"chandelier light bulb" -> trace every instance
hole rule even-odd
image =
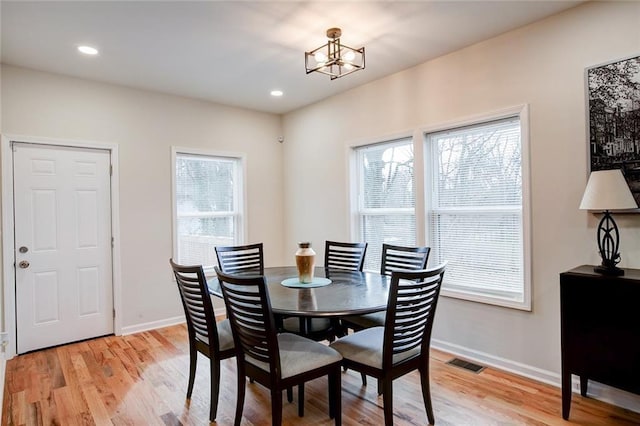
[[[318,52],[314,54],[314,56],[315,60],[320,64],[322,64],[326,62],[328,58],[324,52]]]
[[[355,53],[352,51],[347,51],[343,57],[344,60],[349,62],[354,60],[355,58]]]

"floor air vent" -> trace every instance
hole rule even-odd
[[[479,373],[486,368],[483,366],[457,358],[453,358],[446,363],[457,367],[462,368],[475,373]]]

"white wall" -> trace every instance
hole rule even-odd
[[[201,101],[71,78],[2,65],[2,130],[4,134],[106,142],[119,144],[122,295],[123,309],[120,313],[124,331],[148,327],[183,315],[176,285],[172,280],[168,259],[172,256],[171,181],[170,146],[175,146],[246,153],[247,171],[248,242],[265,242],[265,263],[275,265],[282,263],[282,235],[284,231],[282,185],[282,145],[276,140],[282,133],[280,116],[218,105]]]
[[[584,71],[586,67],[640,54],[640,3],[627,2],[587,3],[550,18],[333,97],[285,116],[285,209],[287,228],[284,253],[293,252],[296,240],[310,240],[318,246],[327,238],[349,239],[347,164],[348,146],[353,143],[440,124],[523,104],[530,106],[530,142],[532,206],[532,313],[442,297],[435,324],[434,338],[440,346],[558,384],[560,364],[559,273],[578,265],[599,263],[595,234],[596,218],[578,208],[588,174]],[[617,219],[621,229],[622,266],[640,268],[640,215],[628,215]]]

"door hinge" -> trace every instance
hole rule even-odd
[[[115,320],[116,316],[116,312],[114,308],[113,310],[113,317]]]
[[[111,237],[111,248],[115,247],[114,246],[114,237]]]
[[[113,176],[113,165],[110,165],[109,172],[110,172],[110,176]]]

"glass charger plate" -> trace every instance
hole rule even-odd
[[[280,284],[286,287],[297,288],[308,288],[319,287],[328,285],[332,282],[330,279],[322,277],[314,277],[311,283],[301,283],[298,277],[292,277],[294,278],[289,278],[282,281]]]

